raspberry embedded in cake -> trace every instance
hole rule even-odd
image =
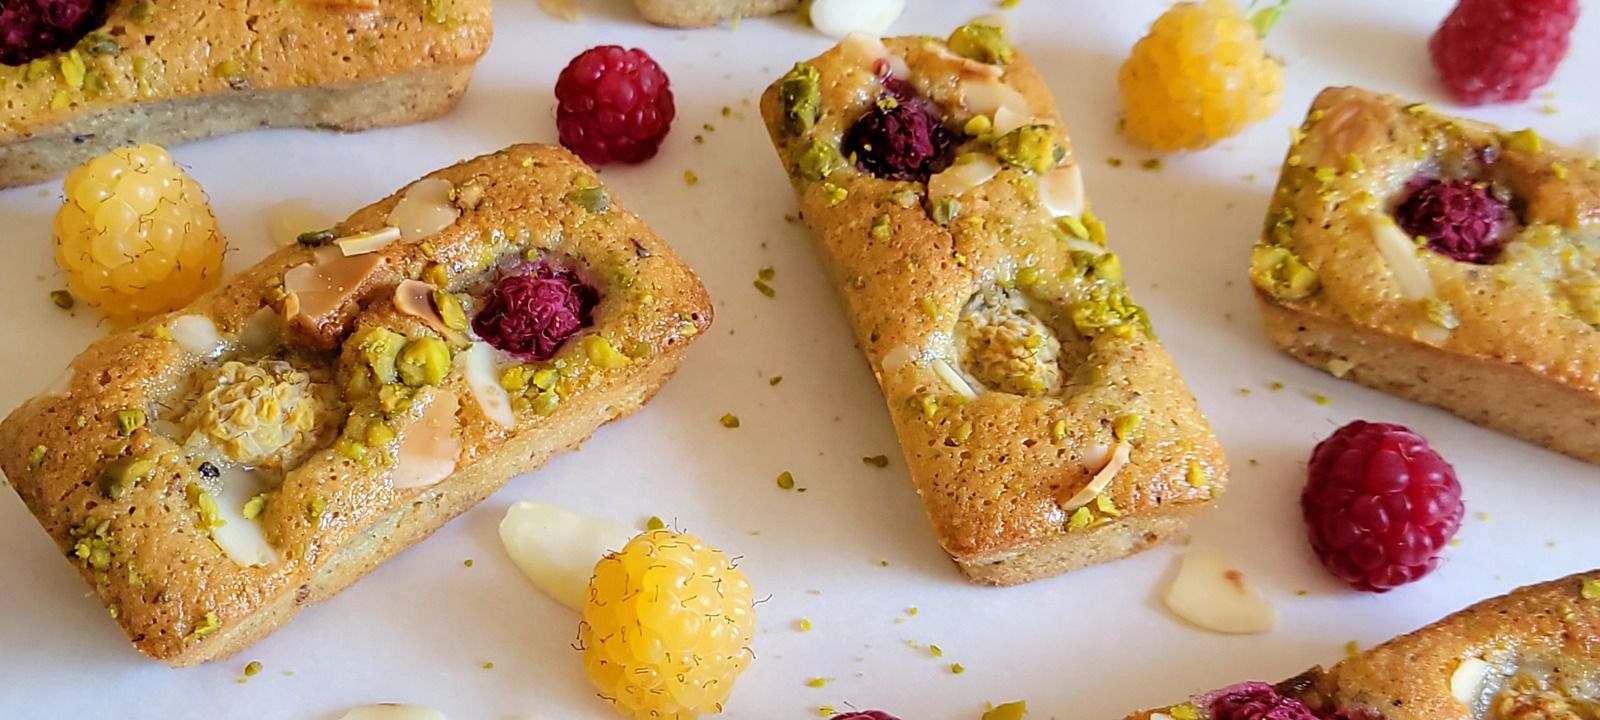
[[[1506,203],[1494,196],[1484,184],[1461,179],[1449,180],[1419,178],[1408,184],[1408,194],[1395,209],[1394,214],[1399,226],[1412,236],[1426,238],[1430,249],[1460,261],[1482,264],[1492,263],[1498,256],[1504,241],[1503,229],[1508,225],[1509,208]]]
[[[1246,682],[1217,691],[1209,706],[1214,720],[1319,720],[1318,716],[1301,700],[1280,694],[1269,684],[1258,682]]]
[[[931,102],[916,97],[901,97],[907,89],[890,87],[890,92],[886,94],[862,117],[854,123],[844,135],[843,150],[846,155],[854,155],[859,169],[881,178],[895,180],[925,181],[945,166],[948,155],[955,142],[955,134],[944,125],[943,119]]]
[[[535,361],[546,360],[554,356],[564,342],[593,323],[592,312],[599,300],[599,294],[573,271],[557,269],[542,263],[530,271],[502,277],[485,297],[483,307],[472,320],[472,329],[492,346],[523,359]]]
[[[18,0],[14,2],[0,3],[0,64],[18,66],[72,47],[91,31],[104,22],[109,6],[108,0]]]

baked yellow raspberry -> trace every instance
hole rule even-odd
[[[1266,55],[1261,38],[1282,6],[1272,6],[1250,19],[1230,0],[1177,3],[1157,19],[1149,33],[1136,44],[1119,74],[1125,133],[1133,140],[1159,152],[1203,149],[1271,115],[1278,108],[1282,87],[1282,69],[1278,62]]]
[[[596,565],[579,627],[586,674],[602,696],[623,714],[639,720],[689,720],[703,713],[720,713],[734,682],[753,657],[749,645],[755,629],[752,590],[743,573],[732,566],[726,555],[692,536],[658,528],[636,536],[618,552],[609,554]]]
[[[181,169],[162,148],[149,144],[114,150],[73,170],[64,182],[65,202],[54,219],[55,256],[73,293],[112,318],[135,320],[185,305],[220,280],[224,243],[200,186]]]

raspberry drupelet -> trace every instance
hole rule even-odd
[[[592,324],[592,312],[599,300],[598,292],[570,270],[561,270],[540,263],[529,271],[502,277],[490,291],[472,322],[472,329],[493,347],[525,360],[542,361],[553,357],[565,341]]]
[[[1500,252],[1504,240],[1501,231],[1507,224],[1509,208],[1484,186],[1467,180],[1443,180],[1424,178],[1412,182],[1410,194],[1397,206],[1394,213],[1397,222],[1410,236],[1427,238],[1430,249],[1460,261],[1482,264],[1492,263]]]
[[[91,31],[104,22],[110,4],[108,0],[13,0],[0,4],[0,64],[18,66],[72,47]]]
[[[854,155],[860,169],[877,177],[895,180],[924,181],[943,168],[955,140],[955,134],[945,126],[940,114],[930,101],[913,96],[908,86],[899,87],[891,85],[888,92],[862,117],[851,126],[844,135],[842,149],[846,155]]]
[[[1534,91],[1548,82],[1568,52],[1571,34],[1579,14],[1579,0],[1462,0],[1430,39],[1429,48],[1432,61],[1444,85],[1456,100],[1469,105],[1527,100]]]

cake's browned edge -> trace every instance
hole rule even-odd
[[[490,0],[459,0],[434,8],[413,0],[375,0],[370,4],[279,4],[268,0],[183,0],[162,5],[112,2],[106,20],[73,47],[18,68],[0,67],[0,114],[0,189],[46,181],[111,148],[135,143],[176,144],[259,127],[301,127],[354,131],[423,121],[449,112],[466,88],[474,68],[493,40],[492,11]]]
[[[1522,365],[1454,352],[1278,300],[1265,292],[1256,292],[1266,332],[1274,344],[1305,365],[1383,392],[1445,409],[1470,422],[1591,463],[1600,464],[1600,397],[1529,370]]]
[[[1525,586],[1510,593],[1481,601],[1429,625],[1347,658],[1325,671],[1318,667],[1276,685],[1281,692],[1301,699],[1326,715],[1342,710],[1357,718],[1364,710],[1384,720],[1449,720],[1470,718],[1469,711],[1452,693],[1452,676],[1462,661],[1476,657],[1502,669],[1524,667],[1546,672],[1558,668],[1579,684],[1600,674],[1594,660],[1600,641],[1600,598],[1593,595],[1600,587],[1600,570],[1591,570],[1551,581]],[[1127,715],[1127,720],[1148,720],[1153,713],[1171,711],[1171,706]]]
[[[103,108],[0,145],[0,189],[34,184],[60,177],[73,168],[115,148],[144,143],[170,146],[257,128],[315,128],[351,132],[430,120],[451,112],[469,85],[475,64],[427,68],[416,72],[335,86],[234,92],[190,98],[162,99]]]
[[[511,477],[537,467],[549,457],[584,441],[598,426],[637,410],[678,367],[689,343],[709,326],[713,313],[708,294],[692,270],[613,198],[610,211],[630,218],[629,237],[637,253],[654,263],[656,277],[664,283],[651,306],[648,343],[655,351],[602,378],[577,401],[564,402],[538,432],[522,431],[442,482],[372,520],[365,527],[349,529],[345,543],[324,549],[306,573],[304,561],[296,560],[300,581],[277,588],[260,587],[228,600],[229,606],[217,608],[222,624],[215,633],[197,638],[173,632],[174,628],[140,627],[134,617],[194,618],[181,592],[165,593],[152,600],[130,586],[125,574],[100,574],[83,563],[72,563],[108,606],[126,608],[114,616],[140,652],[180,667],[234,653],[287,621],[302,605],[330,596],[491,493]],[[141,371],[123,362],[110,366],[83,366],[75,359],[72,397],[45,394],[25,402],[0,423],[0,471],[58,547],[71,548],[80,509],[67,498],[88,499],[101,463],[57,457],[54,440],[85,432],[68,417],[95,399],[78,391],[124,381],[117,377]],[[505,167],[513,155],[528,158],[514,172],[592,173],[573,154],[555,146],[519,145],[431,173],[471,178],[490,167]],[[249,288],[294,263],[303,251],[289,248],[269,256],[198,300],[190,307],[225,307],[256,302]],[[143,334],[148,323],[98,339],[78,359],[98,353],[115,359]],[[353,214],[347,223],[387,212],[400,197],[400,191]],[[111,409],[97,408],[89,419],[91,428],[112,427]],[[687,322],[696,328],[685,341],[669,334],[668,325]],[[38,470],[28,456],[36,445],[53,448]]]
[[[684,28],[695,28],[711,26],[723,21],[737,18],[768,15],[794,9],[800,5],[800,0],[634,0],[634,4],[644,18],[654,24]]]
[[[1268,338],[1288,354],[1308,366],[1392,395],[1439,407],[1478,425],[1592,463],[1600,464],[1600,392],[1570,383],[1575,374],[1563,363],[1526,360],[1436,346],[1355,318],[1344,308],[1336,307],[1318,293],[1299,300],[1276,297],[1256,284],[1254,288]],[[1336,117],[1349,107],[1382,107],[1394,118],[1386,136],[1371,137],[1338,129],[1325,132],[1349,132],[1348,143],[1392,143],[1397,128],[1434,121],[1427,107],[1358,88],[1332,87],[1323,90],[1311,104],[1311,118]],[[1594,188],[1597,176],[1571,151],[1546,144],[1531,154],[1520,153],[1512,159],[1522,161],[1524,155],[1545,160],[1573,159],[1570,179],[1535,172],[1552,192],[1540,194],[1538,213],[1575,225],[1596,211],[1586,207],[1581,192],[1563,192],[1565,183],[1587,183]],[[1288,185],[1288,174],[1309,160],[1295,157],[1299,145],[1290,148],[1262,237],[1271,245],[1271,219],[1282,207],[1297,209],[1303,198]],[[1488,143],[1500,129],[1478,121],[1448,118],[1448,126],[1474,143]],[[1496,332],[1515,334],[1524,330],[1505,323]],[[1319,273],[1337,273],[1338,267],[1310,268]],[[1320,122],[1310,132],[1325,133]]]
[[[1166,351],[1153,339],[1140,343],[1136,352],[1150,365],[1162,369],[1160,381],[1175,385],[1170,417],[1156,419],[1193,444],[1183,457],[1196,459],[1209,483],[1208,494],[1185,498],[1180,490],[1163,499],[1161,491],[1141,493],[1140,505],[1118,520],[1086,532],[1065,533],[1063,528],[1009,527],[998,533],[971,527],[959,516],[945,517],[936,500],[923,491],[919,459],[907,444],[908,431],[900,410],[886,397],[909,469],[939,540],[964,574],[975,582],[994,585],[1014,585],[1123,557],[1145,550],[1182,532],[1194,512],[1209,506],[1227,485],[1227,466],[1223,451]],[[806,203],[806,182],[795,170],[794,140],[783,131],[783,109],[778,90],[781,79],[771,84],[760,98],[760,107],[778,158],[789,175],[805,214],[830,211],[825,205]],[[1152,487],[1186,487],[1183,460],[1172,458],[1174,442],[1155,453],[1139,453],[1120,473]],[[906,210],[891,205],[883,209],[893,217],[896,237],[906,236],[938,238],[942,247],[952,245],[950,230],[933,222],[919,206]],[[853,312],[846,279],[820,237],[821,230],[811,225],[818,250],[863,351],[870,346],[869,329]],[[1031,100],[1042,97],[1046,106],[1054,107],[1047,85],[1020,51],[1006,67],[1006,78]],[[927,38],[887,38],[884,43],[892,48]],[[885,377],[869,352],[864,353],[880,383]],[[960,473],[974,477],[984,469],[967,464]],[[981,443],[976,433],[972,445]]]

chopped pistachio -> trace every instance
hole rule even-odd
[[[1195,488],[1205,488],[1210,486],[1210,481],[1207,477],[1203,467],[1199,461],[1195,459],[1190,459],[1188,463],[1185,477],[1188,484]]]
[[[1198,708],[1192,704],[1185,703],[1171,708],[1166,713],[1175,720],[1199,720],[1200,716]]]
[[[499,383],[502,388],[510,392],[521,392],[529,386],[534,372],[531,366],[525,365],[515,365],[507,368],[500,377]]]
[[[141,408],[118,410],[115,414],[115,419],[120,435],[128,436],[146,424],[146,414]]]
[[[699,181],[698,176],[691,170],[684,170],[684,178],[687,185],[692,186],[697,185]]]
[[[214,498],[197,483],[190,482],[185,489],[185,493],[188,500],[198,514],[200,528],[208,530],[224,526],[226,522],[220,515],[220,510]]]
[[[447,16],[446,7],[448,0],[425,0],[426,6],[426,15],[427,19],[436,24],[444,25],[448,18]]]
[[[1056,131],[1051,125],[1034,124],[1020,127],[994,140],[993,145],[996,157],[1007,165],[1037,173],[1043,173],[1057,166],[1065,158],[1065,147],[1058,141]]]
[[[465,309],[459,297],[451,293],[440,290],[436,290],[433,294],[433,300],[445,325],[451,329],[463,332],[469,327]]]
[[[888,467],[889,461],[888,455],[877,455],[875,456],[867,456],[862,458],[862,462],[867,465],[880,468]]]
[[[1003,29],[995,25],[974,21],[956,29],[948,39],[947,43],[950,50],[960,56],[986,63],[1001,65],[1009,63],[1013,56],[1013,50],[1004,35]]]
[[[147,478],[154,469],[154,463],[146,459],[124,457],[114,460],[105,467],[99,478],[99,490],[105,498],[115,500],[124,497],[138,482]]]
[[[1074,511],[1072,515],[1068,518],[1067,527],[1068,531],[1075,531],[1084,529],[1090,526],[1094,521],[1094,516],[1092,510],[1087,506],[1083,506]]]
[[[813,139],[806,146],[798,159],[798,170],[803,176],[813,180],[825,180],[834,172],[844,167],[846,163],[838,148],[832,144],[820,139]]]
[[[396,361],[404,343],[404,337],[388,329],[374,326],[364,326],[358,330],[352,338],[362,358],[375,375],[380,384],[392,383],[398,379]]]
[[[813,623],[808,619],[802,618],[796,622],[796,629],[800,632],[810,632],[813,628]]]
[[[297,236],[297,240],[298,244],[308,247],[317,247],[325,245],[338,237],[337,231],[332,228],[303,232]]]
[[[599,335],[591,335],[584,338],[582,346],[588,359],[598,367],[609,370],[623,367],[628,364],[629,358],[624,354],[618,351],[607,338]]]
[[[1057,419],[1052,425],[1051,430],[1052,436],[1054,440],[1059,441],[1063,440],[1066,436],[1066,421]]]
[[[1516,132],[1501,135],[1501,139],[1506,148],[1526,153],[1538,153],[1542,151],[1542,139],[1533,129],[1524,129]]]
[[[49,297],[52,303],[59,308],[65,310],[69,310],[73,308],[75,304],[75,298],[71,293],[65,290],[54,290],[49,293]]]
[[[1118,416],[1113,422],[1112,429],[1113,437],[1121,442],[1131,440],[1138,431],[1142,420],[1141,416],[1135,413]]]
[[[130,15],[133,19],[140,20],[147,20],[154,16],[156,8],[155,0],[135,0],[130,11]]]
[[[763,280],[758,279],[752,282],[753,287],[759,291],[763,295],[769,298],[775,297],[775,289]]]
[[[949,671],[953,674],[961,674],[965,672],[964,666],[960,663],[952,663],[949,667]]]
[[[375,420],[366,425],[364,436],[365,444],[370,447],[380,447],[394,440],[397,436],[394,430],[387,424],[380,420]]]
[[[1302,299],[1316,292],[1321,287],[1317,274],[1292,251],[1285,246],[1257,245],[1252,253],[1250,276],[1256,286],[1282,300],[1295,300]]]
[[[246,520],[253,520],[259,517],[264,510],[266,505],[273,493],[269,492],[264,492],[256,495],[246,502],[242,509],[241,514]]]
[[[967,135],[973,137],[982,137],[990,134],[993,130],[993,126],[992,122],[988,116],[979,114],[974,116],[963,125],[963,132]]]
[[[188,637],[191,639],[200,639],[212,634],[220,628],[220,622],[217,615],[214,611],[207,611],[201,621],[193,626]]]
[[[609,194],[604,188],[596,186],[575,189],[567,195],[567,199],[592,214],[601,214],[607,212],[610,206]]]
[[[30,451],[27,460],[27,468],[30,472],[38,470],[42,465],[48,450],[45,445],[35,445]]]
[[[878,240],[887,240],[892,237],[893,231],[892,219],[890,215],[886,214],[881,214],[875,221],[870,232],[871,237]]]
[[[723,415],[720,419],[720,423],[723,427],[731,429],[739,428],[741,424],[738,416],[730,413]]]
[[[560,401],[560,396],[555,390],[548,390],[540,393],[532,400],[532,408],[535,414],[542,416],[548,416],[554,413],[558,406]]]
[[[792,473],[789,471],[783,471],[778,476],[776,481],[779,488],[787,490],[794,489],[795,483]]]
[[[830,207],[840,205],[848,196],[848,189],[830,182],[824,181],[821,186],[824,192],[828,194]]]
[[[826,686],[829,680],[828,678],[816,677],[806,681],[805,686],[812,688],[821,688]]]
[[[940,225],[947,226],[959,216],[960,210],[960,204],[958,199],[952,196],[942,198],[934,203],[930,213],[932,219]]]
[[[326,499],[320,495],[314,495],[307,500],[304,507],[306,518],[312,525],[320,525],[322,517],[326,509],[327,503]]]
[[[810,131],[817,119],[820,102],[820,76],[818,71],[811,63],[799,62],[780,80],[778,94],[784,106],[784,130],[791,135],[801,135]]]
[[[766,266],[758,269],[758,278],[765,281],[770,281],[774,279],[776,273],[774,268],[770,266]]]
[[[451,355],[448,345],[438,338],[427,336],[413,341],[407,344],[396,360],[396,369],[402,381],[409,386],[414,387],[439,384],[450,370],[451,364]]]
[[[653,515],[646,521],[646,530],[655,530],[664,529],[666,526],[665,522],[658,516]]]
[[[769,386],[776,386],[783,381],[783,376],[774,376],[768,380]]]
[[[1586,600],[1600,600],[1600,578],[1592,577],[1583,579],[1581,591],[1581,597]]]
[[[261,671],[263,666],[259,661],[251,661],[244,667],[243,674],[247,677],[253,677]]]
[[[1310,395],[1312,401],[1319,405],[1328,405],[1332,402],[1327,396],[1315,392]]]
[[[1164,164],[1161,158],[1151,158],[1141,162],[1141,168],[1148,171],[1159,171],[1164,168]]]

